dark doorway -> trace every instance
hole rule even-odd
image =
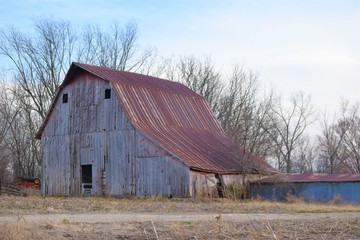
[[[81,165],[82,171],[82,183],[92,183],[92,166],[91,164],[89,165]]]
[[[223,198],[224,196],[224,185],[223,180],[221,175],[217,173],[215,173],[215,176],[218,194],[220,198]]]
[[[88,165],[81,165],[82,177],[82,195],[85,196],[91,196],[92,194],[92,165],[90,164]]]

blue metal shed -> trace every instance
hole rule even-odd
[[[340,197],[343,203],[349,203],[360,204],[360,174],[279,174],[262,180],[261,181],[253,182],[250,185],[251,197],[254,198],[258,196],[268,200],[281,201],[285,201],[287,195],[290,194],[302,199],[307,202],[328,202],[332,200],[336,197]]]

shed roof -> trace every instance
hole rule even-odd
[[[170,154],[177,158],[194,170],[206,172],[229,173],[239,173],[245,168],[254,172],[274,170],[264,161],[239,150],[231,139],[225,134],[204,98],[180,83],[134,73],[125,72],[107,68],[77,63],[73,63],[70,68],[59,91],[65,86],[72,81],[74,74],[78,71],[86,71],[102,79],[110,82],[118,98],[132,125],[143,134]],[[45,127],[59,94],[58,93],[41,128],[36,137],[40,138]]]
[[[283,182],[296,183],[303,183],[324,182],[360,182],[360,174],[323,174],[315,173],[311,174],[289,173],[284,173],[282,174],[278,174],[261,180],[260,182],[267,183]]]

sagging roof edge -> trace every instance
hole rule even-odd
[[[193,167],[190,167],[190,169],[193,173],[194,172],[202,174],[212,174],[229,175],[239,175],[244,173],[241,171],[242,170],[226,171],[210,171],[205,169]],[[261,174],[268,175],[275,174],[275,172],[269,172],[253,170],[254,171],[249,171],[245,172],[245,174]]]
[[[270,177],[258,180],[250,181],[254,184],[261,184],[265,185],[278,184],[299,184],[320,183],[333,183],[356,182],[360,182],[360,174],[321,174],[317,173],[309,174],[301,174],[293,173],[287,174],[279,173],[281,174],[276,174]],[[299,177],[295,179],[293,177]]]

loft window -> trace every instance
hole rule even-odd
[[[66,93],[64,94],[63,95],[62,102],[64,103],[68,103],[68,94]]]
[[[103,98],[107,99],[110,99],[111,97],[111,89],[105,89],[105,97]]]

